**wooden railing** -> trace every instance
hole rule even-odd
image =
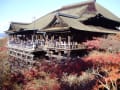
[[[26,50],[37,50],[41,49],[42,50],[53,49],[57,50],[55,49],[64,50],[71,50],[82,49],[85,47],[81,44],[76,42],[57,42],[45,41],[47,42],[43,41],[38,41],[40,42],[26,43],[17,43],[9,42],[8,45],[9,48],[14,48]]]
[[[48,44],[48,48],[58,49],[65,50],[69,50],[82,49],[84,48],[84,46],[76,42],[72,42],[66,43],[68,42],[64,42],[60,43],[62,42],[58,42],[56,43],[50,43]]]
[[[8,46],[10,48],[16,48],[17,49],[30,51],[31,50],[35,50],[35,44],[31,44],[27,45],[29,44],[17,43],[10,43],[9,41]]]

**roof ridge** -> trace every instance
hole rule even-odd
[[[19,22],[11,22],[11,24],[20,24],[27,25],[31,23],[27,23]]]
[[[90,1],[86,1],[78,3],[65,6],[64,6],[61,8],[55,11],[55,12],[65,10],[73,8],[75,8],[86,5],[90,4],[94,4],[96,0],[88,0]]]

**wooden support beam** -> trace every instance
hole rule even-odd
[[[71,41],[71,37],[69,35],[68,37],[68,42],[70,42]]]
[[[59,38],[59,42],[63,41],[62,40],[60,35]]]
[[[51,38],[52,43],[54,40],[54,34]]]
[[[41,35],[39,33],[38,38],[39,39],[41,39]]]
[[[69,37],[68,35],[68,47],[70,50],[71,39],[70,35]]]
[[[34,39],[34,38],[33,34],[32,36],[31,34],[32,43]]]
[[[67,58],[71,57],[70,56],[71,51],[69,49],[67,52]]]
[[[48,41],[48,36],[47,34],[45,40]]]

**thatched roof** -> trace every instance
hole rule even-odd
[[[17,31],[21,29],[27,30],[31,30],[36,29],[42,31],[50,30],[50,29],[49,26],[55,19],[55,17],[56,15],[60,17],[64,23],[66,23],[68,26],[68,28],[71,27],[78,30],[82,30],[87,31],[94,32],[111,33],[117,33],[118,31],[106,29],[106,28],[94,26],[89,26],[82,23],[80,22],[86,20],[89,18],[94,17],[98,14],[100,13],[102,15],[106,18],[114,21],[120,23],[120,18],[119,18],[110,12],[106,9],[95,2],[91,1],[86,1],[88,2],[83,2],[78,4],[66,6],[61,8],[62,9],[57,10],[46,15],[40,18],[29,24],[15,23],[11,23],[9,30]],[[52,28],[51,30],[56,30],[54,27],[54,29]],[[61,29],[56,29],[59,30]]]

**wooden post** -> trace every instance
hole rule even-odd
[[[34,35],[31,35],[32,39],[32,44],[34,41]]]
[[[68,48],[69,50],[67,52],[67,58],[71,57],[70,56],[70,44],[71,38],[72,37],[68,36]]]
[[[41,35],[37,35],[39,36],[39,40],[41,40]]]
[[[56,46],[54,44],[54,34],[51,38],[51,43],[52,47]]]
[[[70,44],[71,38],[72,37],[68,36],[68,47],[70,50]]]
[[[61,41],[61,36],[59,36],[59,44],[58,42],[59,46],[58,44],[59,48],[61,48],[61,43],[62,39]]]
[[[46,35],[46,41],[48,41],[48,35]]]
[[[68,50],[67,53],[67,58],[71,57],[70,56],[70,52],[72,51]]]
[[[45,42],[47,45],[48,43],[48,35],[46,35]]]
[[[54,34],[51,38],[52,42],[54,41]]]
[[[38,35],[36,33],[35,38],[35,40],[38,39]]]
[[[59,36],[59,42],[61,42],[61,36]]]
[[[34,38],[35,40],[35,35],[32,35],[32,49],[35,49],[35,41]]]

